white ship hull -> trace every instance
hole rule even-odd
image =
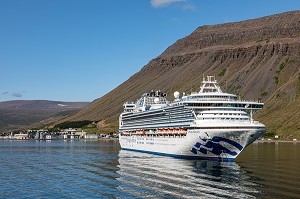
[[[210,129],[188,130],[186,136],[170,136],[166,135],[157,136],[139,135],[125,136],[120,134],[119,141],[122,149],[144,152],[153,154],[170,156],[174,157],[192,159],[212,159],[222,161],[233,161],[243,149],[257,139],[266,130],[262,129],[244,128],[246,129]]]

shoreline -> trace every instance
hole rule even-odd
[[[105,138],[89,139],[84,138],[76,139],[19,139],[5,138],[1,138],[0,136],[0,140],[6,140],[23,141],[27,141],[31,140],[42,141],[61,140],[66,140],[70,141],[70,140],[74,141],[78,141],[82,140],[89,141],[106,140],[113,140],[115,141],[119,139],[116,137]],[[300,143],[300,140],[281,140],[265,139],[263,140],[256,140],[252,143],[271,143],[275,142],[290,143]]]
[[[283,142],[290,143],[299,143],[300,141],[300,140],[270,140],[267,139],[263,140],[256,140],[252,143],[267,143],[280,142],[285,143]]]
[[[105,138],[89,139],[82,138],[78,139],[20,139],[4,138],[0,138],[0,140],[15,141],[34,141],[32,140],[39,141],[53,141],[58,140],[73,141],[78,141],[82,140],[86,141],[90,141],[105,140],[113,140],[115,141],[119,139],[117,138]]]

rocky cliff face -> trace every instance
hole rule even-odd
[[[94,102],[87,108],[67,119],[70,120],[87,120],[102,121],[102,127],[117,127],[117,119],[122,110],[122,104],[126,101],[135,100],[143,93],[153,89],[160,89],[168,93],[171,100],[173,92],[177,90],[183,92],[199,91],[200,84],[204,75],[215,75],[224,91],[237,94],[244,99],[261,99],[265,104],[265,108],[256,114],[257,118],[268,126],[270,132],[289,138],[300,137],[300,20],[300,10],[256,19],[239,22],[199,27],[190,35],[177,41],[158,57],[152,60],[137,73],[112,91]]]
[[[300,22],[299,15],[299,11],[294,11],[261,18],[252,20],[248,20],[234,23],[229,23],[217,25],[209,26],[205,26],[197,28],[192,34],[185,38],[179,40],[173,45],[168,48],[161,56],[176,55],[180,55],[184,53],[192,52],[213,46],[216,47],[220,46],[233,45],[239,45],[248,43],[255,42],[272,39],[291,38],[295,38],[299,37],[299,28]]]

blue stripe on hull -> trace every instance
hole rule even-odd
[[[193,156],[181,155],[171,154],[156,152],[141,150],[125,148],[121,148],[121,149],[131,151],[146,153],[151,154],[163,156],[173,157],[176,158],[183,159],[200,160],[210,160],[226,162],[230,162],[234,161],[234,158],[229,158],[213,157],[197,156]]]

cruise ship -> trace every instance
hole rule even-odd
[[[262,135],[266,131],[266,126],[258,121],[255,121],[252,116],[254,112],[263,108],[263,103],[255,101],[248,101],[240,100],[235,94],[223,93],[214,76],[207,76],[203,81],[201,86],[199,92],[193,92],[187,96],[185,93],[174,92],[174,101],[167,101],[166,94],[160,91],[153,91],[143,94],[139,100],[135,103],[131,102],[127,102],[123,104],[124,109],[119,118],[119,141],[122,149],[168,156],[191,159],[209,159],[223,161],[232,161],[250,144]]]

